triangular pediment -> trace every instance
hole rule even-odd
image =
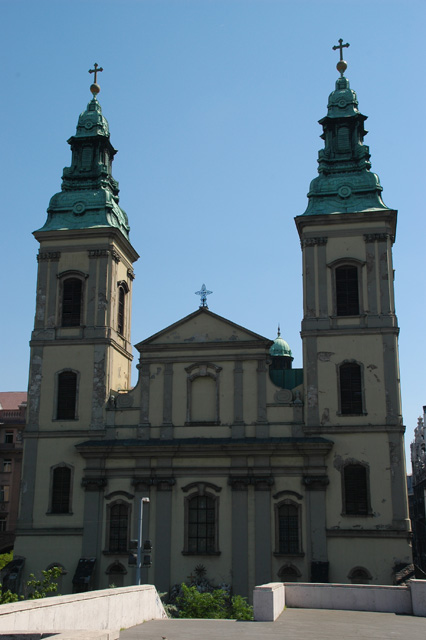
[[[148,346],[194,344],[217,343],[258,343],[258,346],[269,346],[272,341],[212,312],[206,308],[201,308],[196,311],[136,345],[137,350],[142,350]]]

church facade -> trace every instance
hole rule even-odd
[[[20,557],[24,575],[56,565],[63,567],[61,593],[136,583],[135,569],[127,564],[130,540],[137,537],[141,499],[145,497],[142,538],[153,541],[152,567],[142,569],[142,582],[154,583],[162,592],[185,580],[200,564],[215,583],[231,583],[234,593],[249,595],[254,585],[272,581],[357,582],[392,584],[394,573],[411,561],[398,359],[398,330],[394,300],[392,255],[397,213],[383,203],[379,178],[370,171],[370,151],[363,141],[365,116],[359,112],[357,98],[340,66],[340,76],[329,98],[327,115],[322,119],[324,149],[319,152],[319,175],[311,183],[306,211],[295,219],[302,250],[304,303],[302,325],[303,369],[293,369],[291,350],[280,334],[274,342],[211,312],[204,301],[196,311],[136,345],[140,355],[137,385],[130,387],[130,321],[134,262],[139,258],[130,241],[127,216],[118,203],[118,185],[110,173],[114,153],[108,127],[97,98],[98,84],[92,85],[93,98],[79,118],[76,133],[70,140],[72,164],[64,170],[62,191],[51,198],[46,224],[34,234],[39,243],[35,324],[32,336],[27,421],[24,443],[23,481],[15,557]]]

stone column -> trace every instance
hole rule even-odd
[[[150,364],[139,364],[141,380],[141,395],[140,414],[137,435],[138,438],[143,439],[150,439],[149,407],[150,387]]]
[[[248,564],[249,560],[248,539],[248,493],[249,477],[242,477],[230,476],[229,481],[232,492],[232,537],[231,541],[232,547],[232,585],[234,593],[246,597],[248,596]]]
[[[328,582],[328,556],[326,530],[326,507],[325,492],[329,481],[328,477],[324,475],[315,476],[305,475],[303,480],[306,490],[307,523],[309,552],[311,563],[311,582]]]
[[[55,252],[55,256],[50,258],[49,265],[48,287],[47,304],[47,311],[46,326],[50,328],[57,326],[57,321],[59,302],[57,294],[58,286],[58,269],[60,256],[60,252]],[[59,317],[58,320],[60,322]]]
[[[155,540],[153,574],[157,590],[162,591],[168,591],[170,587],[171,553],[171,534],[172,512],[172,488],[175,483],[175,479],[171,477],[158,477],[153,479],[157,489],[155,497],[156,503],[155,516],[156,520],[155,529]]]
[[[104,490],[107,485],[107,478],[99,477],[86,477],[82,479],[82,485],[85,489],[84,504],[84,514],[83,521],[84,523],[82,545],[82,558],[89,558],[93,557],[97,560],[95,568],[94,585],[99,585],[99,561],[103,547],[102,536],[102,527],[104,520]],[[97,460],[94,464],[98,464]]]
[[[256,434],[256,438],[265,438],[269,437],[269,426],[267,422],[266,401],[266,376],[267,374],[266,359],[258,359],[257,374],[257,409]]]
[[[172,409],[173,407],[173,363],[165,363],[164,369],[163,386],[163,423],[160,432],[160,437],[163,439],[173,439]]]
[[[399,431],[388,432],[389,445],[390,467],[391,494],[393,519],[392,524],[395,529],[399,530],[410,531],[410,523],[408,512],[405,460],[404,451],[403,434]]]
[[[241,438],[245,436],[244,423],[243,398],[243,363],[240,361],[236,361],[234,365],[234,418],[232,428],[232,438]]]
[[[364,238],[366,245],[366,257],[367,279],[367,294],[368,302],[367,306],[370,315],[378,315],[377,296],[376,262],[376,245],[375,240],[376,234],[365,234]]]
[[[264,477],[254,477],[255,501],[255,584],[260,585],[268,583],[272,581],[271,563],[272,553],[271,518],[271,488],[274,482],[272,476],[266,476]]]

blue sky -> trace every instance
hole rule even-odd
[[[49,198],[60,189],[62,169],[71,162],[67,139],[74,133],[78,116],[90,99],[88,70],[96,61],[102,66],[100,102],[110,125],[112,143],[118,150],[112,173],[120,184],[120,203],[129,216],[132,243],[141,256],[135,267],[132,343],[136,343],[198,308],[196,292],[204,282],[211,291],[209,309],[272,339],[278,323],[295,356],[294,366],[301,366],[302,271],[300,246],[293,218],[305,210],[310,179],[315,178],[321,130],[317,122],[326,112],[327,98],[337,78],[337,53],[330,49],[341,37],[352,46],[345,53],[351,87],[357,92],[361,112],[368,116],[366,141],[372,154],[372,169],[380,176],[385,204],[400,211],[394,255],[397,312],[401,328],[400,355],[404,420],[409,442],[426,397],[423,370],[426,353],[424,322],[425,227],[424,192],[426,128],[424,114],[426,93],[424,79],[426,2],[414,0],[300,1],[275,0],[0,0],[0,19],[4,27],[0,43],[1,111],[2,241],[1,390],[26,390],[29,352],[28,344],[34,316],[37,244],[31,234],[44,223]]]

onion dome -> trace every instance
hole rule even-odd
[[[269,354],[272,356],[277,357],[284,356],[292,358],[292,353],[290,348],[288,344],[281,336],[280,327],[278,327],[278,333],[277,337],[274,341],[273,345],[270,347]]]

